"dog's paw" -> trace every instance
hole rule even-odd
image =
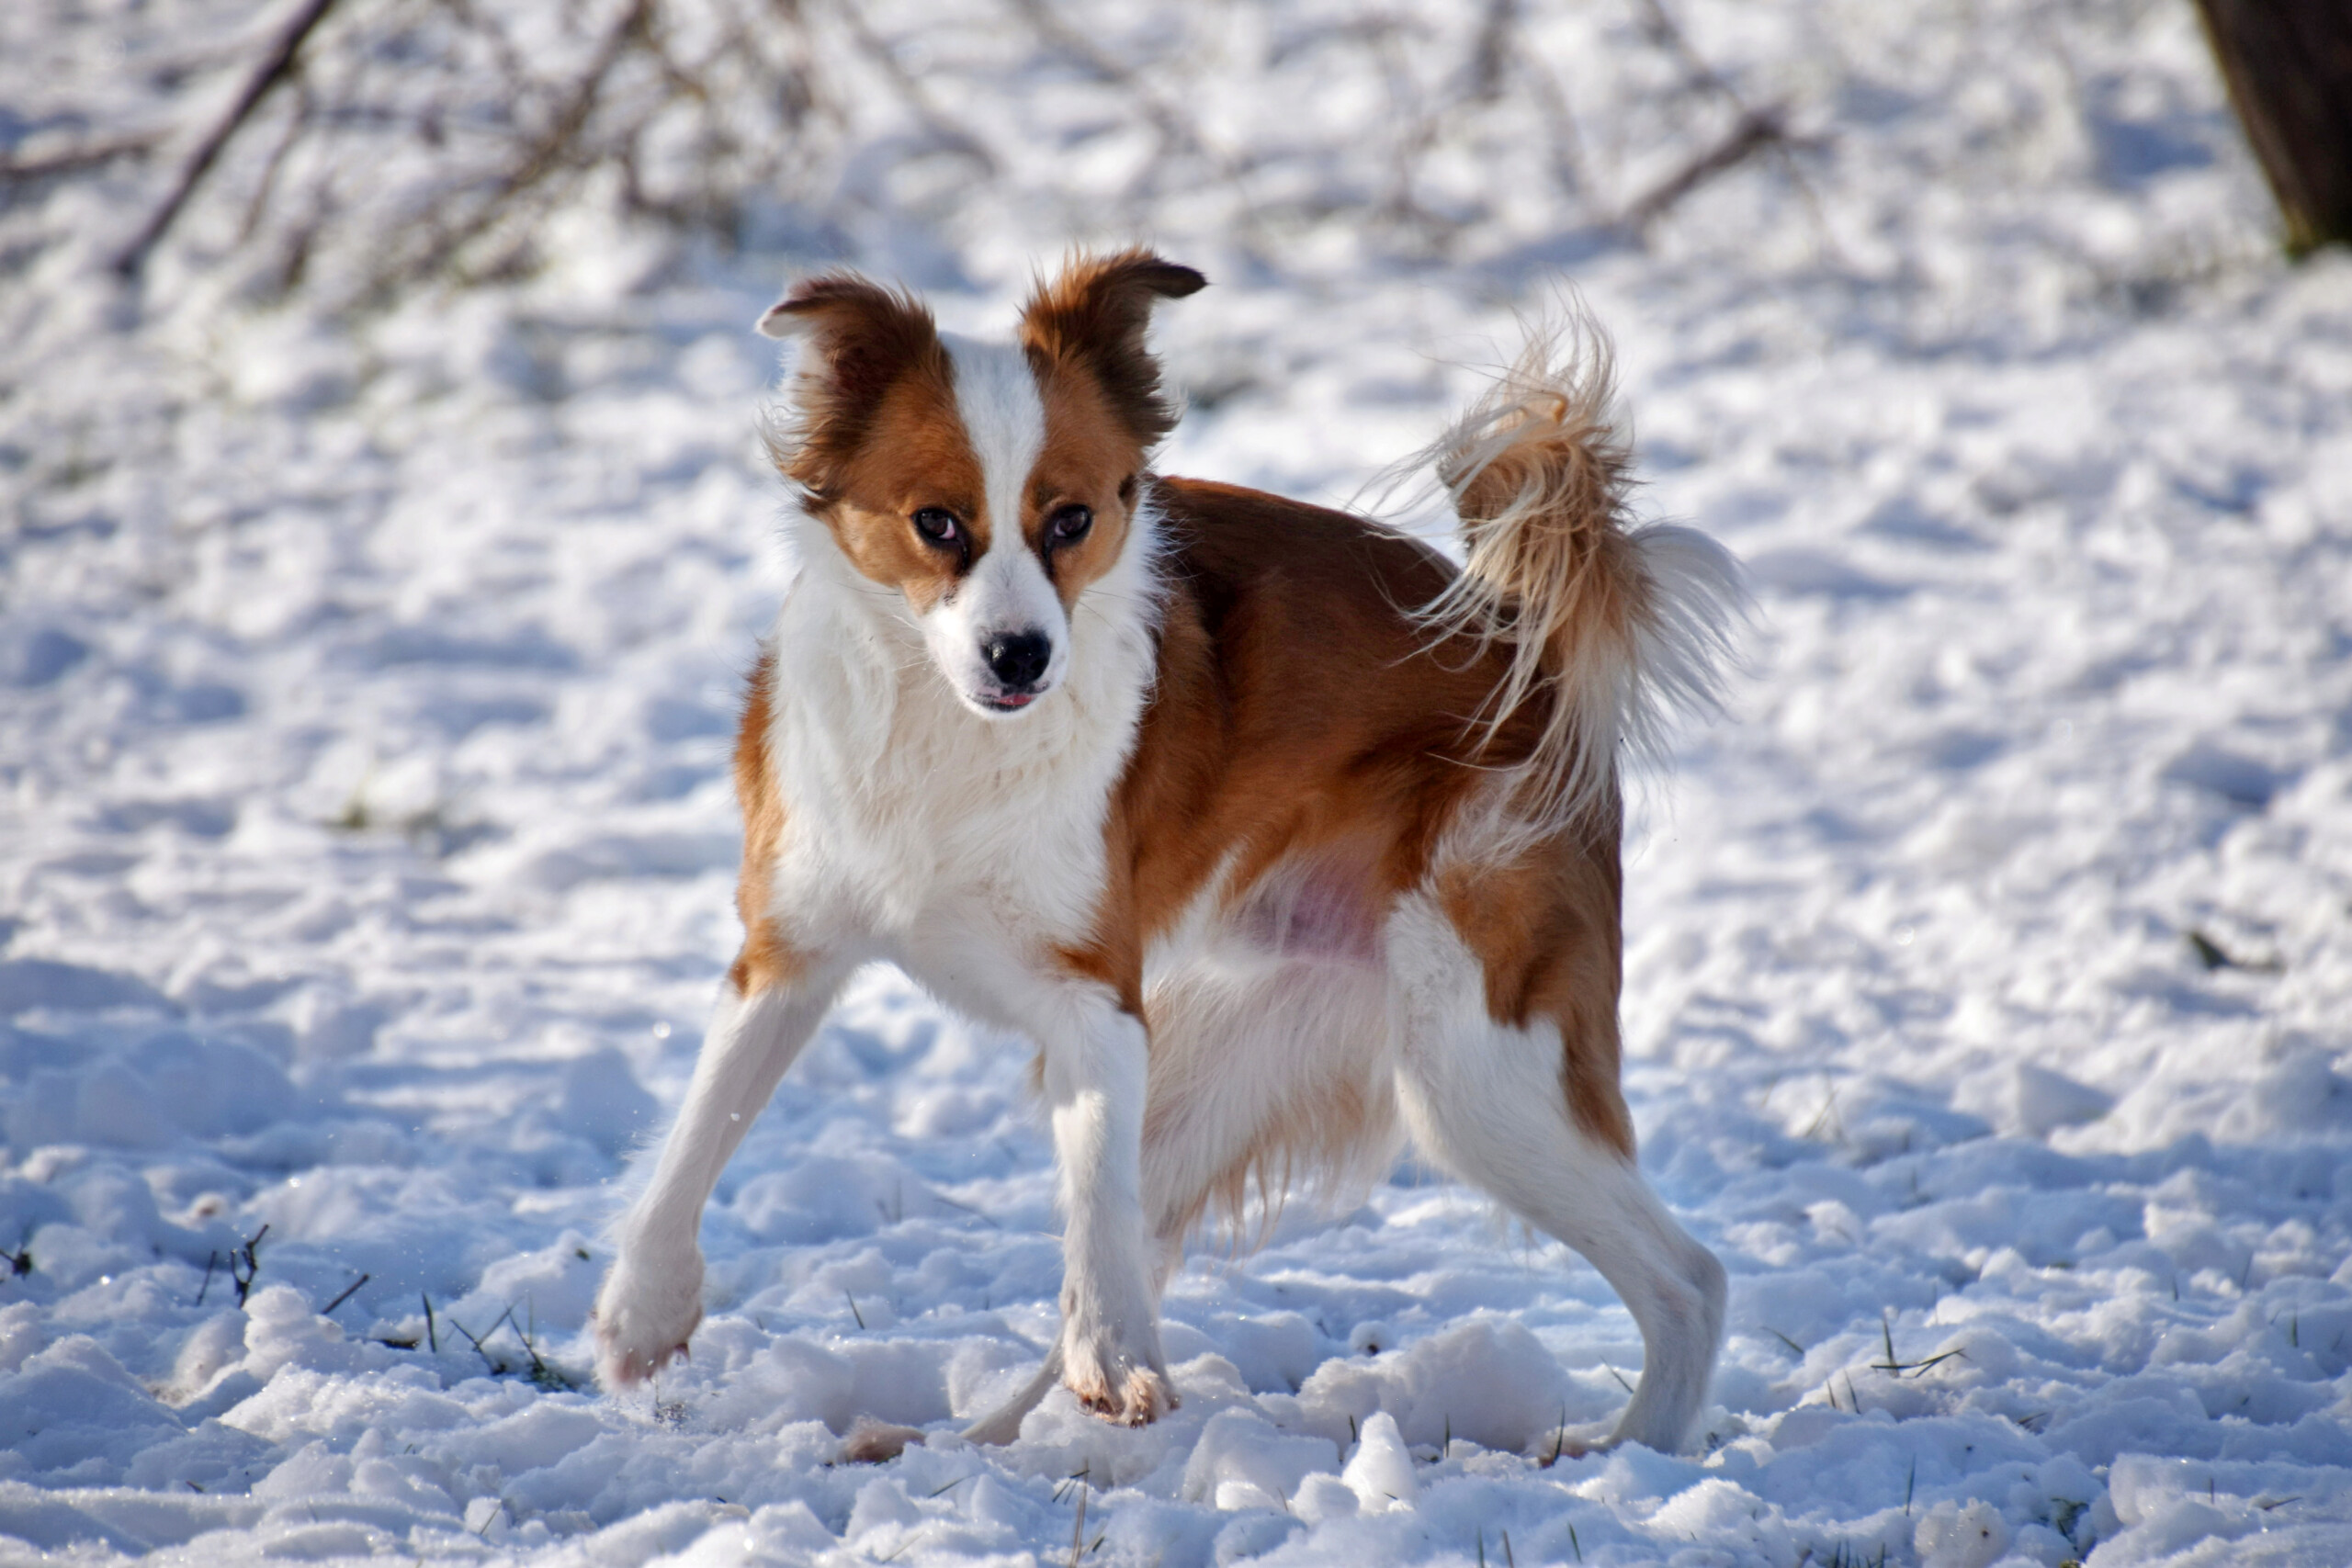
[[[1147,1425],[1176,1408],[1181,1403],[1170,1381],[1163,1373],[1148,1369],[1133,1369],[1127,1375],[1114,1401],[1089,1402],[1089,1408],[1108,1421],[1133,1427]]]
[[[1578,1436],[1568,1434],[1564,1429],[1544,1444],[1538,1457],[1539,1467],[1547,1469],[1564,1460],[1578,1460],[1596,1450],[1598,1445]]]
[[[871,1416],[860,1416],[842,1442],[839,1459],[843,1463],[882,1463],[898,1458],[908,1446],[924,1444],[926,1434],[920,1428],[882,1422]]]
[[[1177,1407],[1180,1402],[1163,1369],[1137,1363],[1141,1359],[1116,1354],[1071,1354],[1067,1360],[1063,1381],[1080,1404],[1100,1417],[1117,1424],[1136,1427],[1147,1425]]]
[[[701,1318],[702,1259],[698,1255],[650,1267],[626,1254],[615,1263],[601,1289],[593,1313],[598,1382],[610,1393],[639,1384],[687,1351],[687,1342]]]

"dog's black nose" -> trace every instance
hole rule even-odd
[[[1043,675],[1051,659],[1052,646],[1047,637],[1033,631],[992,636],[983,646],[984,660],[993,675],[1010,691],[1026,691]]]

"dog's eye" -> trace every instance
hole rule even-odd
[[[1054,513],[1048,524],[1048,539],[1055,543],[1072,543],[1083,538],[1091,528],[1093,514],[1088,506],[1072,504],[1062,508]]]
[[[959,536],[959,525],[952,513],[942,508],[927,507],[914,512],[911,521],[918,533],[932,543],[944,545],[955,543]]]

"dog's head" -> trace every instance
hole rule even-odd
[[[1132,526],[1145,457],[1176,422],[1144,341],[1153,302],[1192,294],[1206,281],[1197,272],[1136,250],[1076,260],[1027,303],[1017,344],[986,344],[939,333],[920,301],[847,273],[801,282],[758,323],[766,335],[806,339],[795,386],[793,421],[774,444],[777,463],[859,573],[900,593],[937,666],[963,704],[988,717],[1014,716],[1054,691],[1069,671],[1071,614],[1081,593],[1120,561]]]

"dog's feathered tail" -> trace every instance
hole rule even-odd
[[[1532,704],[1543,717],[1534,752],[1513,768],[1525,781],[1514,815],[1542,827],[1566,826],[1614,798],[1621,754],[1640,764],[1661,761],[1671,716],[1712,714],[1719,707],[1732,631],[1748,603],[1736,561],[1717,543],[1689,527],[1631,524],[1632,446],[1617,423],[1611,347],[1603,331],[1578,309],[1532,333],[1518,361],[1423,454],[1453,502],[1466,569],[1416,616],[1435,635],[1464,635],[1508,651],[1507,671],[1478,718],[1490,737]]]

